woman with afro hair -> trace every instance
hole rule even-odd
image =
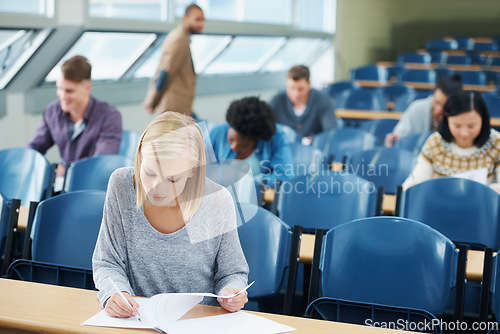
[[[214,150],[215,155],[219,161],[230,159],[244,160],[249,163],[252,173],[258,179],[266,179],[271,186],[275,180],[284,180],[293,176],[293,158],[285,135],[280,125],[276,125],[276,117],[271,107],[265,102],[256,97],[245,97],[231,103],[226,114],[226,123],[214,127],[209,134]]]

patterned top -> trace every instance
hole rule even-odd
[[[471,154],[460,154],[454,150],[452,146],[456,146],[456,144],[446,142],[437,131],[428,138],[421,151],[421,155],[432,165],[434,172],[434,177],[450,176],[462,172],[484,168],[488,168],[488,178],[493,177],[496,169],[500,162],[500,135],[496,130],[491,130],[489,139],[484,145],[479,148],[475,147]]]
[[[418,157],[416,165],[410,175],[403,184],[403,188],[405,189],[415,184],[434,178],[446,176],[451,176],[455,174],[486,168],[488,172],[487,180],[487,184],[491,184],[500,180],[500,133],[492,129],[488,140],[483,146],[479,147],[474,146],[467,148],[462,148],[453,142],[449,143],[444,140],[438,132],[433,133],[426,141]]]

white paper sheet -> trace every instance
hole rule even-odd
[[[480,169],[472,170],[452,175],[452,177],[462,178],[472,180],[486,185],[487,183],[488,168],[482,168]]]
[[[289,332],[297,329],[253,314],[242,311],[222,315],[176,321],[160,328],[168,334],[191,334],[195,333],[214,334],[253,334],[257,333],[262,334],[272,334]]]
[[[80,325],[111,327],[134,328],[153,328],[165,325],[178,320],[194,306],[203,300],[203,297],[210,297],[231,298],[241,293],[249,288],[255,282],[253,282],[236,294],[229,296],[220,296],[210,293],[171,293],[159,294],[149,298],[134,298],[139,304],[139,311],[141,318],[140,322],[136,317],[126,318],[114,318],[107,315],[104,309]]]

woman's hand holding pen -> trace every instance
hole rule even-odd
[[[226,296],[233,295],[239,293],[239,294],[233,297],[229,298],[219,298],[217,299],[221,306],[225,309],[231,312],[235,312],[241,310],[248,301],[247,294],[248,296],[247,290],[240,293],[241,289],[236,288],[226,287],[220,291],[219,295]]]
[[[139,314],[139,304],[135,301],[133,297],[128,294],[127,292],[123,292],[123,296],[127,299],[128,303],[117,293],[113,294],[106,303],[105,307],[105,311],[110,317],[124,318],[138,316]]]

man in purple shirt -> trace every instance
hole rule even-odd
[[[28,147],[32,148],[43,154],[55,143],[58,147],[62,160],[57,169],[57,176],[63,176],[65,172],[65,165],[84,158],[106,154],[118,154],[122,133],[122,121],[120,113],[114,106],[96,99],[90,95],[91,87],[91,65],[84,56],[74,56],[63,63],[61,68],[62,76],[56,83],[58,100],[49,104],[43,114],[43,119]]]

